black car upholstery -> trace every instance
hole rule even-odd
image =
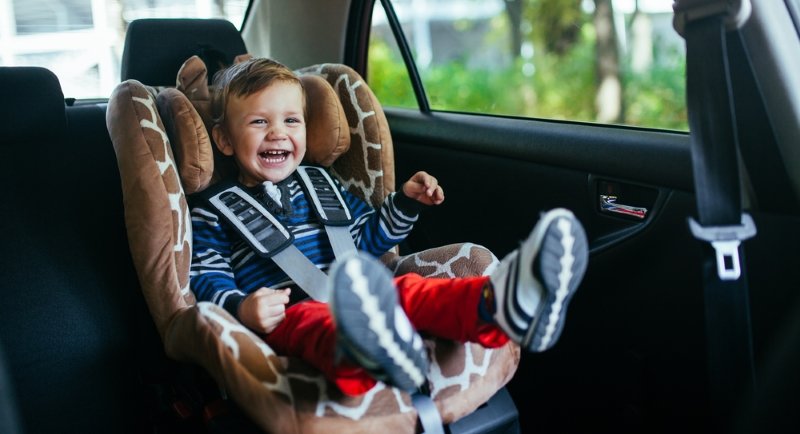
[[[160,353],[159,342],[136,283],[126,242],[121,194],[113,149],[105,127],[105,106],[95,104],[66,107],[57,77],[43,68],[0,67],[0,92],[3,96],[0,156],[0,183],[4,190],[0,206],[2,298],[0,305],[0,343],[4,350],[10,386],[8,395],[14,397],[23,433],[123,432],[137,428],[130,415],[137,413],[136,406],[140,405],[141,375]]]
[[[229,21],[218,19],[140,19],[130,23],[127,30],[122,59],[121,72],[122,80],[134,79],[152,86],[176,86],[176,72],[190,56],[199,55],[208,68],[209,81],[222,66],[233,64],[235,56],[248,52],[238,31]]]

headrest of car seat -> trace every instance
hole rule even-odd
[[[0,107],[0,135],[3,143],[34,142],[62,137],[66,129],[66,117],[64,96],[58,79],[51,71],[40,67],[0,67],[0,93],[4,102]]]
[[[211,125],[210,106],[210,89],[206,81],[207,72],[205,64],[198,56],[192,56],[178,70],[177,89],[166,89],[157,94],[158,107],[175,153],[179,172],[185,190],[190,194],[203,189],[216,178],[224,177],[230,170],[220,166],[225,163],[232,164],[224,158],[214,157],[208,129]],[[350,129],[345,112],[332,86],[322,77],[315,75],[301,75],[300,79],[304,86],[307,102],[307,150],[304,162],[329,166],[350,147]],[[236,56],[239,61],[247,60],[249,55]]]
[[[128,27],[122,58],[121,71],[121,80],[134,79],[151,86],[175,86],[175,74],[186,59],[193,55],[199,55],[209,67],[209,79],[220,69],[233,63],[235,56],[247,52],[239,31],[228,21],[220,19],[139,19],[131,22]]]

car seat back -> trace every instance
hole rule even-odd
[[[217,71],[233,63],[235,56],[247,52],[243,41],[237,29],[228,21],[220,19],[139,19],[131,22],[127,29],[121,64],[121,81],[133,79],[152,86],[176,86],[176,72],[187,59],[197,54],[209,68],[209,81]]]
[[[220,307],[210,303],[196,303],[187,284],[191,238],[185,194],[201,190],[214,180],[216,170],[203,114],[208,102],[208,72],[199,56],[189,58],[176,69],[176,89],[155,88],[129,79],[119,85],[108,103],[107,122],[119,163],[131,251],[143,290],[168,354],[175,359],[202,365],[257,424],[265,430],[277,432],[373,432],[378,429],[402,432],[414,431],[416,415],[407,395],[381,385],[362,397],[344,397],[319,374],[298,360],[279,357],[261,340]],[[360,76],[345,65],[324,64],[298,70],[309,98],[308,143],[310,161],[328,166],[350,191],[377,205],[394,188],[392,147],[388,124],[374,95]],[[436,371],[431,373],[436,403],[447,423],[472,412],[508,381],[518,364],[519,348],[512,344],[497,350],[488,350],[476,345],[429,341]],[[471,244],[458,244],[392,260],[392,266],[401,271],[417,271],[427,275],[452,276],[484,273],[496,260],[490,251]]]
[[[9,391],[15,398],[22,432],[101,432],[116,427],[135,427],[139,392],[138,373],[157,336],[137,287],[125,236],[119,177],[104,120],[104,107],[95,104],[67,108],[58,79],[47,69],[32,67],[0,67],[0,138],[0,185],[4,186],[0,208],[0,298],[0,340],[9,374]]]

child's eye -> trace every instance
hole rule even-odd
[[[253,124],[265,124],[268,122],[264,119],[256,119],[250,122]]]
[[[300,123],[300,120],[297,118],[287,118],[286,122],[289,123]]]

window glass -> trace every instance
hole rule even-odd
[[[226,18],[239,28],[249,0],[0,0],[0,66],[40,66],[48,68],[58,76],[66,97],[81,98],[107,98],[119,82],[121,57],[127,24],[136,18]]]
[[[367,80],[378,98],[384,103],[402,108],[417,108],[418,105],[407,69],[404,64],[400,50],[388,24],[386,14],[381,4],[377,2],[374,8],[372,19],[371,37],[369,45],[367,75]]]
[[[432,110],[441,110],[631,125],[644,127],[688,130],[685,97],[685,54],[683,41],[672,28],[672,0],[392,0],[393,5],[412,53]],[[395,71],[405,68],[381,9],[376,5],[370,42],[368,73],[371,84],[384,104],[406,107],[410,105],[406,93],[392,92],[399,85],[400,73]]]

